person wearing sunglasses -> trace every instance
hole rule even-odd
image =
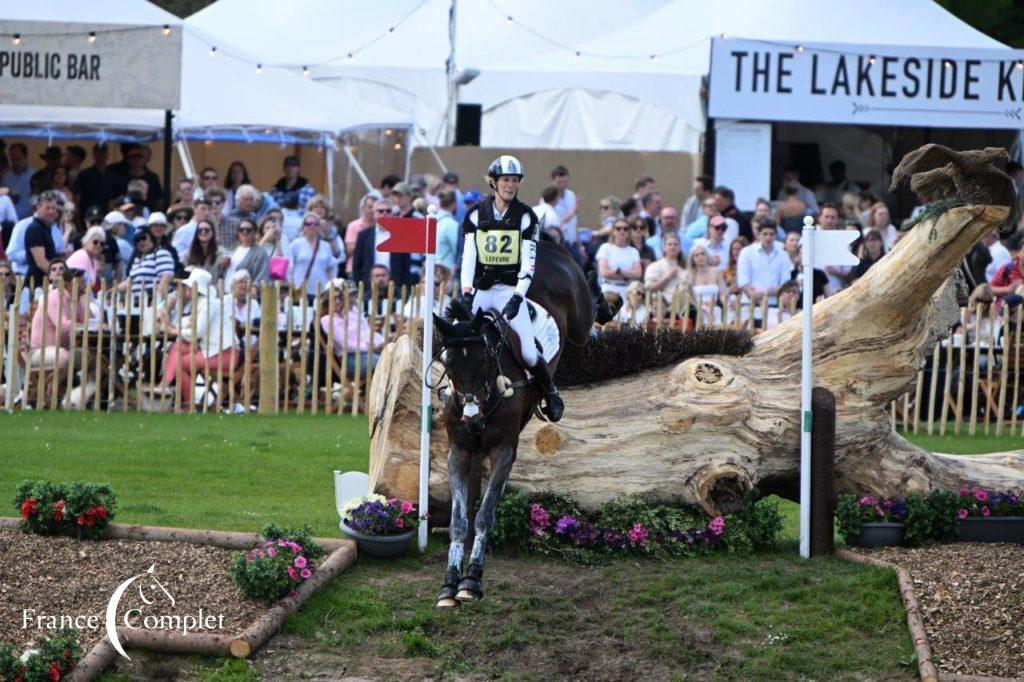
[[[147,223],[147,227],[156,249],[166,251],[173,261],[175,270],[175,276],[179,277],[183,275],[183,268],[178,257],[177,252],[170,243],[170,236],[168,232],[168,221],[162,212],[155,212],[150,214]]]
[[[101,280],[99,274],[105,264],[104,251],[107,241],[107,233],[101,226],[93,226],[87,230],[82,240],[82,246],[68,257],[67,264],[68,268],[82,270],[84,281],[95,293],[99,291]]]
[[[291,263],[291,282],[295,290],[305,286],[307,295],[315,299],[318,285],[324,290],[336,275],[338,266],[345,261],[345,254],[341,239],[335,234],[332,239],[329,233],[329,224],[316,213],[309,211],[304,215],[300,237],[289,244],[288,257]]]
[[[168,284],[175,274],[174,262],[167,250],[157,247],[148,229],[141,228],[135,232],[134,241],[135,247],[130,261],[128,278],[117,285],[119,290],[127,292],[130,288],[133,298],[133,305],[145,305],[144,295],[149,295],[156,291],[162,296],[166,295]]]
[[[269,269],[269,257],[266,252],[257,242],[257,228],[254,220],[246,218],[240,221],[237,230],[236,244],[230,255],[230,262],[225,273],[225,280],[231,282],[236,271],[246,270],[252,283],[258,286],[268,279]]]
[[[375,190],[363,196],[360,202],[360,217],[348,223],[345,230],[344,239],[347,259],[346,266],[346,274],[350,276],[353,269],[355,248],[359,233],[375,224],[374,215],[374,207],[381,194]]]
[[[596,256],[598,267],[599,283],[603,293],[613,293],[625,299],[630,282],[640,280],[644,273],[639,251],[630,244],[630,224],[626,219],[620,219],[613,224],[611,236],[607,242],[599,247]]]
[[[389,232],[381,225],[380,220],[394,215],[393,211],[394,203],[390,197],[382,197],[374,204],[373,225],[358,233],[353,256],[352,278],[355,282],[364,282],[364,292],[370,292],[372,285],[372,272],[375,265],[380,265],[388,268],[391,278],[395,283],[396,288],[414,285],[417,281],[410,271],[411,267],[410,255],[402,253],[389,253],[376,251],[376,246],[389,238]]]
[[[186,269],[203,269],[210,273],[214,282],[218,281],[230,261],[229,251],[219,246],[213,223],[210,219],[203,219],[197,224],[194,238],[190,247],[186,261]]]

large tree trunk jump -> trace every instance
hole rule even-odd
[[[742,493],[753,486],[796,500],[799,479],[801,320],[799,316],[755,338],[754,350],[742,357],[718,356],[692,357],[674,366],[564,392],[565,417],[558,425],[532,421],[523,432],[510,484],[527,491],[553,490],[571,494],[586,506],[596,506],[623,493],[642,492],[654,499],[697,503],[711,514],[731,510]],[[1002,489],[1024,487],[1024,451],[963,458],[918,449],[893,432],[885,405],[908,388],[937,339],[947,335],[959,312],[952,272],[973,245],[1007,218],[1007,207],[966,204],[915,226],[889,253],[852,286],[814,306],[814,383],[836,394],[837,490],[888,495],[972,486]],[[420,350],[407,335],[385,348],[375,373],[370,397],[371,487],[386,494],[415,499],[418,488]],[[447,439],[443,426],[435,424],[431,434],[430,496],[432,509],[444,516],[449,497],[445,462]]]

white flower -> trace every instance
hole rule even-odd
[[[27,649],[21,656],[19,659],[20,663],[26,664],[30,657],[39,653],[39,649]]]
[[[343,520],[348,520],[352,511],[361,505],[368,502],[378,502],[386,505],[388,498],[382,495],[372,493],[362,497],[352,499],[342,507],[341,515]]]

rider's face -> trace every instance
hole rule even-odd
[[[498,178],[497,185],[497,191],[500,197],[505,201],[510,201],[516,196],[520,182],[520,178],[516,176],[510,176],[506,175]]]

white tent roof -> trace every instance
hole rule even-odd
[[[177,25],[182,22],[178,17],[149,2],[142,2],[135,0],[89,0],[85,3],[81,0],[45,0],[41,2],[5,2],[0,13],[0,18],[8,20],[71,23],[130,25],[146,26]]]
[[[722,34],[766,40],[929,46],[960,48],[999,48],[1004,46],[962,22],[931,0],[775,0],[717,0],[709,4],[686,0],[648,0],[626,3],[603,0],[565,0],[554,4],[540,0],[457,0],[456,64],[481,70],[481,75],[460,90],[460,101],[483,104],[482,144],[489,146],[697,150],[705,122],[699,96],[700,78],[709,71],[710,37]],[[298,0],[285,4],[272,0],[220,0],[186,20],[275,63],[309,67],[316,79],[409,112],[434,138],[444,122],[447,92],[444,65],[449,53],[448,18],[451,0],[391,0],[385,4],[360,0]],[[309,22],[315,16],[338,16],[343,22]],[[280,34],[303,37],[299,40],[279,40]]]
[[[181,108],[175,114],[174,128],[179,135],[213,139],[292,142],[316,140],[319,136],[364,127],[403,127],[411,125],[411,117],[310,81],[287,69],[267,67],[257,74],[257,59],[194,28],[181,26],[179,20],[145,1],[104,0],[95,4],[59,0],[40,4],[40,12],[34,14],[25,10],[31,3],[12,3],[0,13],[1,19],[47,20],[56,13],[51,5],[74,7],[89,5],[87,24],[121,24],[123,16],[131,19],[130,26],[148,22],[157,25],[170,24],[183,31],[181,76],[182,80]],[[101,137],[127,131],[151,134],[164,128],[163,111],[132,109],[28,106],[0,106],[0,127],[8,134],[34,128],[36,135],[53,136],[91,131]],[[218,45],[216,56],[210,57],[210,45]]]

